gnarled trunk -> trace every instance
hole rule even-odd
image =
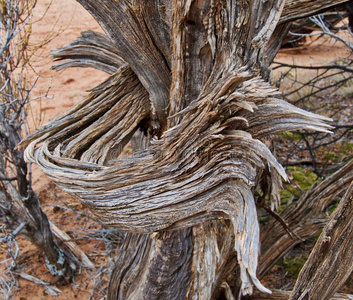
[[[27,146],[26,158],[36,163],[60,186],[90,208],[105,223],[128,232],[110,282],[108,299],[216,299],[223,294],[231,300],[234,293],[251,294],[254,285],[263,292],[269,292],[256,277],[259,248],[259,230],[254,193],[264,171],[270,175],[267,188],[274,206],[278,205],[281,176],[286,179],[285,173],[266,145],[272,134],[285,130],[308,129],[326,131],[329,127],[324,123],[327,119],[296,108],[281,99],[281,94],[268,83],[269,64],[278,50],[287,31],[289,21],[333,6],[346,1],[327,1],[241,0],[150,0],[78,0],[100,23],[107,36],[91,32],[84,33],[78,41],[53,53],[56,59],[74,59],[58,67],[94,66],[109,73],[110,77],[92,91],[88,98],[23,142],[22,147]],[[123,146],[134,137],[135,156],[117,160]],[[148,139],[140,136],[142,131],[154,139],[148,143]]]

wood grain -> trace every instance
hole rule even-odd
[[[60,186],[88,207],[106,224],[128,232],[110,283],[108,299],[215,299],[223,294],[230,300],[235,293],[252,294],[254,285],[263,292],[269,293],[256,276],[260,244],[258,223],[254,192],[263,173],[268,171],[271,199],[274,207],[278,205],[281,177],[286,179],[286,174],[267,146],[274,133],[300,129],[328,132],[330,119],[304,111],[285,102],[278,91],[268,83],[269,66],[288,29],[286,22],[312,12],[330,8],[342,1],[313,1],[255,0],[251,1],[211,0],[162,0],[158,1],[126,0],[78,0],[100,23],[107,36],[86,31],[76,42],[53,53],[57,60],[70,59],[56,67],[93,66],[110,74],[107,80],[92,90],[89,96],[68,112],[23,141],[19,147],[26,147],[26,159],[39,165],[42,170]],[[118,158],[122,148],[134,137],[134,155],[127,158]]]

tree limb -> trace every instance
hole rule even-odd
[[[302,18],[317,14],[335,7],[345,3],[349,3],[351,0],[324,0],[326,1],[318,0],[287,0],[283,10],[279,23],[280,24],[292,21],[296,19]]]
[[[309,257],[301,271],[295,285],[291,295],[290,300],[306,298],[316,300],[320,300],[331,299],[331,297],[344,283],[353,270],[353,266],[352,262],[353,258],[353,200],[353,181],[327,224],[315,245]]]

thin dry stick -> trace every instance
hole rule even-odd
[[[50,227],[53,233],[57,239],[61,240],[70,251],[82,262],[84,266],[90,269],[95,270],[95,266],[90,260],[87,256],[77,244],[73,241],[72,240],[70,236],[58,228],[54,223],[50,222]]]

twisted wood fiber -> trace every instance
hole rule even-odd
[[[152,272],[157,266],[158,255],[166,249],[175,254],[172,250],[184,237],[190,240],[190,231],[185,229],[192,227],[193,251],[189,247],[182,259],[195,276],[185,269],[168,275],[186,282],[186,290],[173,285],[167,294],[170,299],[194,298],[209,299],[221,284],[229,292],[224,273],[226,263],[236,250],[240,271],[242,294],[251,294],[253,283],[263,292],[270,292],[255,278],[259,249],[259,228],[253,191],[263,170],[269,169],[272,176],[272,201],[277,205],[280,176],[286,180],[285,172],[266,145],[266,139],[276,132],[300,129],[327,131],[329,119],[303,111],[283,101],[279,92],[268,84],[260,75],[267,76],[268,64],[279,47],[285,26],[276,27],[281,19],[283,24],[290,17],[288,7],[293,1],[251,1],[215,1],[174,1],[78,0],[95,17],[104,29],[107,36],[91,32],[83,33],[78,41],[52,54],[58,59],[74,59],[56,67],[93,66],[110,74],[107,80],[92,90],[89,96],[69,111],[23,141],[19,147],[27,147],[25,153],[26,159],[39,165],[42,170],[60,186],[90,208],[104,223],[132,233],[128,235],[124,247],[136,260],[119,260],[115,285],[110,297],[139,299],[147,292],[152,299],[161,295],[160,287],[152,284],[153,275],[157,276],[161,287],[164,279]],[[142,128],[148,130],[155,136],[147,150],[119,160],[119,153],[136,131]],[[216,237],[224,227],[224,240]],[[143,271],[139,261],[146,263]],[[232,228],[227,225],[227,218],[231,221]],[[173,258],[165,254],[166,261]],[[133,281],[135,289],[129,286]]]
[[[283,130],[302,128],[325,130],[328,126],[321,122],[322,118],[298,109],[273,96],[278,93],[258,78],[245,73],[233,76],[223,82],[226,86],[237,83],[232,90],[224,88],[222,84],[208,96],[193,103],[183,111],[184,115],[180,124],[165,132],[162,139],[153,141],[147,153],[138,154],[129,158],[117,160],[102,160],[124,144],[124,137],[135,130],[139,121],[147,112],[144,94],[139,97],[135,87],[130,89],[135,93],[130,93],[128,89],[119,90],[119,85],[112,85],[106,97],[101,93],[92,92],[90,104],[76,109],[64,118],[54,121],[50,129],[45,130],[45,136],[51,136],[40,145],[42,136],[31,142],[25,152],[26,159],[39,165],[45,173],[66,191],[74,195],[94,212],[104,223],[128,231],[146,233],[168,229],[189,227],[217,217],[231,218],[234,227],[235,245],[244,278],[249,275],[252,282],[261,287],[255,276],[258,251],[259,230],[255,205],[251,190],[255,186],[258,169],[269,167],[286,179],[285,173],[264,143],[259,139]],[[129,68],[124,66],[115,76],[122,76]],[[134,107],[140,103],[141,113]],[[261,117],[266,120],[265,124],[259,121]],[[111,99],[118,94],[120,99]],[[130,117],[121,118],[120,114]],[[106,142],[111,141],[113,147]]]

